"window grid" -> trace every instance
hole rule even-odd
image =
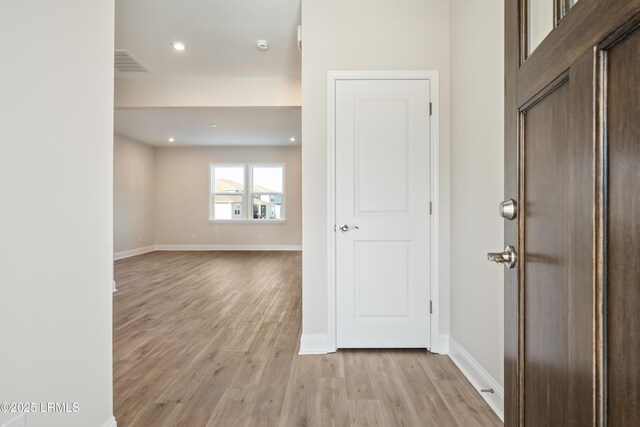
[[[286,172],[284,163],[250,163],[244,164],[210,163],[210,181],[209,222],[253,222],[257,223],[270,222],[283,222],[286,218],[285,200]],[[282,191],[254,191],[254,168],[278,168],[281,182]],[[229,168],[243,168],[243,181],[241,190],[221,192],[216,190],[216,169]],[[216,206],[223,203],[215,203],[222,198],[230,198],[226,203],[232,205],[228,208],[231,218],[216,218]],[[235,204],[240,204],[240,212],[235,211]],[[232,198],[238,198],[234,204]]]

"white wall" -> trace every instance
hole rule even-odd
[[[462,349],[502,388],[503,382],[503,267],[486,261],[486,252],[503,250],[503,220],[497,210],[503,195],[504,74],[503,0],[491,0],[480,2],[465,0],[452,0],[451,5],[451,259],[455,260],[451,269],[451,336],[453,357]],[[484,382],[483,387],[491,385]]]
[[[300,80],[291,78],[184,78],[154,77],[145,75],[138,78],[117,78],[115,82],[115,104],[116,108],[170,107],[175,107],[179,106],[192,107],[202,106],[206,107],[221,106],[229,107],[238,106],[299,106],[301,101],[300,92]]]
[[[441,206],[436,207],[441,215],[440,288],[442,315],[440,321],[441,333],[446,334],[449,327],[448,310],[448,266],[449,165],[449,2],[445,0],[376,0],[324,1],[302,0],[303,9],[302,112],[303,134],[302,162],[303,166],[303,335],[327,334],[327,229],[333,225],[327,224],[327,184],[326,83],[328,70],[367,69],[421,69],[440,70],[440,166]]]
[[[292,147],[169,147],[156,149],[156,242],[158,246],[173,245],[228,245],[297,246],[301,245],[301,151],[299,146]],[[274,224],[255,223],[249,224],[209,223],[209,166],[211,162],[232,163],[286,163],[286,222]],[[313,193],[308,198],[314,199]]]
[[[149,247],[155,244],[155,148],[148,145],[115,133],[114,138],[114,249],[116,253]]]
[[[0,68],[0,127],[2,134],[0,161],[0,182],[2,197],[0,213],[0,323],[2,327],[0,358],[0,402],[79,402],[80,412],[70,414],[37,413],[26,416],[28,426],[101,427],[112,418],[112,347],[111,342],[112,274],[112,192],[114,1],[78,0],[10,0],[3,2],[0,17],[0,46],[3,58]]]

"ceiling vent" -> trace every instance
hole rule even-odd
[[[121,72],[146,72],[149,70],[138,62],[128,51],[124,50],[115,50],[115,69]]]

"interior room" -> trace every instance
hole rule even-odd
[[[311,10],[305,23],[299,1],[283,1],[276,5],[262,5],[204,6],[170,12],[155,4],[116,3],[116,50],[114,136],[114,248],[116,292],[114,296],[114,416],[129,424],[228,425],[234,423],[300,425],[306,417],[325,423],[321,410],[300,414],[296,408],[303,403],[296,390],[305,383],[312,399],[331,400],[343,395],[344,403],[333,416],[367,424],[368,416],[390,426],[403,421],[415,426],[423,416],[440,424],[461,424],[478,412],[480,425],[495,425],[502,416],[501,352],[499,304],[502,297],[498,286],[476,289],[480,297],[495,304],[494,315],[482,315],[493,332],[483,334],[493,344],[474,343],[462,323],[456,336],[451,337],[450,289],[442,279],[449,274],[447,246],[451,245],[451,182],[450,146],[452,123],[452,40],[442,37],[452,12],[446,2],[418,6],[421,14],[429,19],[428,27],[416,20],[377,49],[367,50],[364,38],[375,19],[406,22],[412,8],[383,7],[349,37],[352,10]],[[396,207],[403,204],[401,170],[406,167],[423,173],[407,177],[418,201],[420,180],[431,214],[409,220],[412,231],[359,254],[369,275],[398,281],[386,264],[404,250],[394,242],[427,233],[407,250],[438,265],[411,273],[431,276],[411,280],[436,282],[441,285],[409,288],[414,297],[382,291],[383,283],[374,283],[370,298],[355,302],[375,314],[381,309],[375,299],[384,298],[383,311],[407,303],[420,331],[390,334],[384,342],[358,342],[367,332],[353,329],[354,342],[340,343],[340,302],[350,297],[337,292],[332,302],[326,292],[327,273],[312,272],[355,262],[345,253],[335,253],[336,261],[330,267],[327,244],[325,226],[318,227],[332,199],[319,179],[329,165],[327,133],[312,111],[329,107],[327,69],[410,69],[429,86],[417,101],[428,107],[425,152],[414,146],[411,164],[396,156],[402,146],[385,144],[376,148],[383,169],[370,175],[365,162],[379,161],[366,154],[356,162],[365,166],[358,178],[371,182],[372,191],[363,186],[357,196],[378,212],[385,202],[365,202],[366,194],[381,195]],[[391,408],[389,398],[404,389],[414,376],[431,385],[431,401],[442,410],[431,413],[420,399],[408,399],[402,409]],[[419,54],[397,52],[395,59],[378,55],[381,47],[404,43],[420,28],[420,38],[431,43]],[[465,395],[464,411],[449,410],[434,378],[441,368],[453,386],[449,392]],[[497,96],[493,115],[482,118],[495,140],[494,163],[500,162],[501,102]],[[501,34],[493,33],[495,64],[485,78],[499,91]],[[392,377],[403,378],[391,392],[380,389],[373,371],[386,370]],[[493,349],[484,355],[487,368],[475,369],[474,346]],[[484,239],[501,242],[500,220],[485,218],[485,224],[496,224]],[[493,280],[500,280],[500,272],[479,258],[477,268]],[[327,13],[332,14],[333,36],[314,28]],[[361,374],[370,392],[363,395],[352,392]],[[397,89],[392,93],[363,93],[364,97],[397,97]],[[485,202],[501,198],[497,187],[495,194],[477,198]],[[325,320],[330,311],[336,311],[335,327]],[[458,95],[465,98],[478,89],[470,86]],[[211,36],[224,41],[222,46],[210,46]],[[193,378],[208,378],[202,385],[193,386]],[[407,372],[405,364],[419,363],[419,367]],[[157,20],[147,20],[148,10],[154,10]],[[342,52],[359,52],[353,58],[340,56]],[[365,350],[379,347],[391,348],[378,353]],[[229,374],[220,378],[214,373],[222,368]],[[463,110],[455,119],[474,115]],[[314,375],[317,369],[338,372]],[[363,349],[334,352],[338,347]],[[468,290],[460,295],[461,303],[469,297]],[[469,192],[468,183],[462,183],[461,192]],[[241,18],[243,26],[229,24]],[[393,213],[389,220],[400,227]],[[469,152],[462,148],[459,160]],[[458,65],[461,75],[467,64]]]
[[[157,250],[301,250],[301,121],[300,107],[182,107],[130,108],[114,111],[114,256],[116,260]]]
[[[0,5],[0,31],[5,66],[0,69],[0,127],[4,131],[0,164],[3,200],[0,212],[0,321],[0,427],[321,426],[634,426],[640,418],[640,310],[640,215],[640,125],[640,0],[323,0],[224,1],[176,0],[11,0]]]

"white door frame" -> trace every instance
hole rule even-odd
[[[439,219],[440,196],[439,189],[439,70],[361,70],[339,71],[329,70],[327,74],[327,210],[328,222],[327,226],[328,248],[328,280],[327,295],[328,319],[327,350],[334,353],[337,349],[336,270],[336,234],[334,228],[336,224],[336,190],[335,186],[336,178],[336,140],[335,136],[336,128],[336,82],[340,80],[429,80],[432,111],[430,126],[430,153],[431,199],[433,207],[431,218],[431,257],[430,261],[431,271],[430,295],[432,304],[430,339],[430,351],[437,353],[447,349],[440,349],[439,318],[440,314],[439,297],[439,244],[440,240]],[[425,304],[425,310],[429,310],[429,306]]]

